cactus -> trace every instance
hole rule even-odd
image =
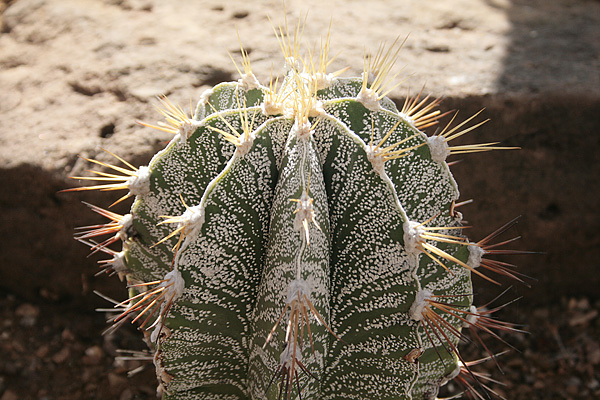
[[[407,399],[436,398],[440,386],[457,376],[464,382],[474,376],[456,348],[467,327],[478,338],[477,331],[517,330],[514,325],[493,320],[488,309],[473,306],[472,273],[497,284],[497,274],[522,280],[509,264],[489,258],[503,242],[492,243],[512,222],[477,243],[464,237],[458,190],[446,160],[449,155],[501,149],[496,143],[455,146],[452,141],[486,122],[473,123],[479,113],[458,124],[453,120],[431,137],[422,132],[446,115],[437,110],[440,100],[418,95],[408,98],[400,111],[386,95],[395,87],[392,71],[401,44],[398,40],[365,59],[362,77],[342,78],[344,70],[329,73],[329,39],[321,45],[320,54],[300,57],[300,28],[291,35],[285,26],[275,30],[285,58],[286,74],[262,86],[252,72],[247,53],[242,49],[241,77],[237,82],[223,83],[204,93],[191,117],[164,96],[160,99],[165,122],[149,126],[175,135],[166,147],[156,154],[148,166],[137,168],[115,155],[121,166],[91,159],[87,160],[110,169],[83,178],[100,183],[70,190],[126,190],[118,202],[135,196],[130,214],[122,215],[91,205],[91,209],[109,219],[109,223],[83,228],[75,237],[111,257],[101,263],[102,271],[127,279],[130,297],[116,305],[115,327],[127,321],[138,322],[152,349],[160,388],[165,399]],[[122,252],[108,247],[117,241],[124,243]]]

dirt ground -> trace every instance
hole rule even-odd
[[[74,184],[67,176],[82,174],[90,165],[76,156],[103,157],[101,148],[108,148],[136,165],[144,165],[170,136],[138,126],[135,120],[157,121],[154,96],[164,94],[184,105],[218,82],[237,79],[237,72],[227,53],[239,60],[238,31],[258,79],[267,80],[280,52],[267,15],[277,24],[285,16],[280,0],[176,0],[0,0],[0,239],[0,400],[156,399],[156,381],[151,361],[126,359],[147,357],[139,334],[130,326],[103,337],[106,315],[92,311],[108,305],[92,292],[96,290],[119,300],[127,294],[118,280],[95,276],[98,258],[88,257],[86,248],[72,240],[73,228],[99,222],[80,201],[109,205],[115,197],[104,193],[66,194],[57,192]],[[477,200],[463,211],[474,227],[470,235],[478,239],[519,214],[523,215],[515,232],[523,238],[515,247],[544,253],[517,259],[522,272],[537,278],[530,289],[516,284],[504,298],[522,298],[497,314],[500,319],[522,324],[529,334],[502,336],[514,349],[498,358],[503,374],[492,361],[473,368],[505,384],[489,383],[493,390],[507,399],[600,399],[600,276],[598,272],[600,253],[600,198],[598,180],[600,173],[600,0],[487,0],[299,1],[285,2],[290,25],[309,9],[305,39],[316,44],[332,21],[331,49],[342,50],[331,69],[352,66],[347,76],[360,74],[365,49],[376,50],[380,42],[408,36],[397,66],[404,83],[389,94],[397,103],[426,84],[426,92],[444,97],[443,110],[456,109],[469,116],[482,108],[492,121],[479,130],[477,142],[498,141],[523,150],[467,157],[453,169],[464,199]],[[498,295],[498,289],[476,281],[480,304]],[[484,354],[464,348],[466,359],[478,359]],[[501,352],[507,346],[488,337],[494,351]],[[449,385],[447,397],[464,389]]]
[[[54,304],[35,304],[24,302],[12,295],[3,293],[0,299],[1,332],[0,350],[2,357],[0,363],[2,400],[33,399],[60,399],[67,400],[90,399],[116,399],[123,400],[156,398],[154,368],[150,360],[122,360],[123,357],[147,357],[144,345],[133,327],[125,326],[112,335],[101,336],[100,332],[106,329],[101,315]],[[598,315],[600,300],[592,303],[586,298],[570,298],[548,306],[531,308],[521,300],[498,315],[499,319],[512,322],[528,322],[523,328],[530,333],[502,335],[502,339],[514,348],[497,358],[502,373],[493,361],[472,367],[475,372],[488,374],[502,385],[480,380],[503,398],[518,400],[541,399],[600,399],[600,319]],[[488,356],[480,349],[474,350],[473,346],[464,346],[463,355],[467,360],[475,360]],[[504,351],[508,346],[492,338],[483,336],[484,340],[496,354]],[[442,393],[449,396],[466,390],[457,384],[448,384]]]

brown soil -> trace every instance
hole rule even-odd
[[[154,368],[151,361],[125,361],[117,358],[126,356],[147,357],[140,334],[127,325],[111,335],[101,336],[100,332],[105,329],[103,316],[90,311],[57,304],[32,304],[2,292],[0,300],[1,333],[0,350],[2,357],[0,361],[0,400],[30,399],[65,400],[94,399],[156,399]],[[504,382],[504,386],[491,383],[491,387],[498,395],[515,400],[546,399],[600,399],[600,319],[598,315],[600,300],[592,304],[588,298],[569,298],[549,306],[531,308],[522,299],[497,316],[502,320],[526,323],[527,334],[508,334],[501,338],[515,348],[497,358],[503,373],[492,360],[472,368],[474,372],[490,374],[493,379]],[[466,360],[476,360],[488,356],[482,349],[472,346],[464,346],[463,355]],[[494,338],[482,336],[495,354],[508,347]],[[466,389],[456,384],[449,384],[443,394],[456,394]],[[482,378],[481,383],[490,384]],[[123,354],[122,349],[131,350]]]
[[[108,306],[93,290],[121,300],[126,294],[118,279],[95,278],[97,256],[87,258],[87,249],[72,240],[73,227],[99,222],[80,201],[109,205],[115,196],[95,193],[76,195],[56,192],[72,185],[67,176],[80,174],[90,166],[76,156],[102,157],[102,146],[138,165],[145,164],[169,136],[138,126],[134,120],[156,121],[153,96],[164,94],[183,105],[217,82],[238,78],[226,51],[239,58],[236,28],[249,52],[254,71],[261,81],[268,79],[273,60],[281,60],[267,15],[277,22],[284,19],[280,0],[179,1],[139,0],[0,0],[0,188],[0,319],[0,400],[29,399],[142,399],[155,397],[155,379],[151,362],[115,360],[119,349],[143,351],[144,345],[133,327],[125,327],[113,335],[101,336],[105,317],[92,309]],[[516,248],[544,251],[541,255],[519,257],[521,271],[538,279],[531,289],[517,284],[505,298],[524,297],[501,312],[499,318],[526,325],[529,334],[505,337],[517,350],[499,357],[504,376],[491,361],[476,368],[507,384],[492,388],[508,399],[600,399],[600,307],[598,261],[600,254],[600,196],[598,192],[600,132],[600,0],[507,0],[397,1],[392,8],[387,1],[286,1],[291,25],[304,10],[310,9],[305,38],[317,43],[333,16],[332,49],[342,51],[332,69],[353,66],[348,75],[361,73],[363,49],[376,49],[379,43],[410,34],[398,61],[406,82],[390,94],[400,103],[410,87],[445,96],[444,109],[461,109],[461,115],[470,115],[482,108],[492,121],[477,131],[475,142],[502,141],[504,145],[521,147],[522,151],[470,156],[453,168],[464,199],[477,199],[462,211],[474,227],[469,235],[477,240],[518,214],[524,215],[515,231],[524,237]],[[498,289],[478,282],[479,305],[498,294]],[[483,353],[473,350],[466,359],[478,359]],[[126,373],[139,367],[141,371],[128,378]],[[494,352],[506,347],[498,342]]]

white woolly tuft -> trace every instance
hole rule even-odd
[[[285,62],[284,69],[286,74],[293,69],[294,70],[299,72],[302,66],[301,63],[301,60],[297,59],[294,57],[286,57]]]
[[[309,122],[304,123],[299,125],[297,119],[292,128],[292,132],[296,135],[299,140],[308,140],[312,136],[311,125]]]
[[[325,115],[326,113],[323,107],[323,104],[321,100],[317,100],[319,101],[313,102],[312,101],[311,108],[309,111],[309,117],[319,117]]]
[[[245,134],[244,134],[240,136],[237,147],[237,152],[239,156],[243,156],[249,152],[252,147],[255,136],[251,133],[250,133],[247,138]]]
[[[121,227],[119,231],[115,236],[115,237],[124,241],[128,240],[128,234],[127,232],[132,228],[133,224],[133,218],[131,214],[125,214],[120,222]]]
[[[409,314],[410,318],[416,321],[421,321],[423,317],[423,311],[427,305],[427,300],[429,300],[433,297],[433,293],[431,291],[424,289],[417,291],[415,299],[409,310]]]
[[[310,221],[313,219],[314,214],[314,210],[312,205],[310,201],[311,199],[304,191],[300,198],[299,206],[297,210],[299,210],[295,213],[294,226],[295,231],[301,231],[304,229],[303,220]]]
[[[164,296],[166,300],[161,306],[161,316],[159,320],[164,317],[163,313],[166,307],[170,307],[172,303],[182,296],[185,288],[185,282],[181,274],[177,268],[175,268],[164,276],[163,282],[158,285],[157,288],[165,287],[165,294]],[[157,343],[160,335],[170,336],[170,330],[162,323],[158,323],[151,334],[150,339],[152,343]]]
[[[287,304],[291,304],[293,300],[300,300],[305,296],[310,300],[311,289],[311,285],[306,281],[301,279],[297,279],[290,282],[287,289]]]
[[[298,361],[302,361],[302,356],[300,346],[296,344],[295,358],[294,355],[294,346],[293,342],[288,342],[285,349],[283,351],[280,356],[280,365],[287,367],[290,367],[294,358]]]
[[[433,161],[440,163],[445,161],[450,154],[450,150],[448,145],[444,137],[440,136],[432,136],[427,138],[427,141]]]
[[[141,166],[137,171],[136,175],[130,177],[127,182],[128,188],[131,195],[144,195],[150,192],[150,169],[146,166]]]
[[[177,299],[182,295],[185,288],[185,282],[178,269],[174,269],[165,275],[164,280],[158,287],[166,287],[166,291],[165,298],[168,300],[173,301]]]
[[[356,99],[356,100],[362,104],[371,111],[379,111],[381,108],[378,98],[377,92],[369,88],[361,90]]]
[[[178,132],[180,135],[181,140],[186,140],[190,138],[196,130],[201,124],[197,121],[189,121],[191,122],[186,122],[181,125]]]
[[[384,163],[385,161],[382,156],[378,155],[377,156],[373,150],[373,146],[369,146],[366,151],[368,160],[370,161],[374,169],[379,175],[383,175],[385,174]]]
[[[284,110],[284,107],[282,103],[277,103],[267,98],[266,97],[261,105],[261,110],[263,114],[267,116],[274,115],[283,114]]]
[[[238,82],[244,90],[251,90],[256,88],[260,86],[260,83],[254,74],[250,73],[251,74],[242,74],[242,76],[238,81]]]
[[[421,240],[421,235],[423,234],[424,230],[420,223],[412,221],[407,221],[403,224],[404,236],[404,242],[407,253],[411,254],[415,254],[421,251],[416,247]]]
[[[316,84],[316,88],[317,90],[321,90],[329,87],[332,83],[333,79],[334,79],[333,74],[324,74],[318,71],[315,75],[311,76],[313,83]]]
[[[110,260],[110,265],[111,269],[121,276],[121,274],[126,274],[128,271],[128,269],[125,262],[125,251],[122,251],[118,253]]]
[[[466,327],[472,326],[472,325],[476,324],[477,320],[478,320],[479,316],[477,308],[473,305],[471,305],[469,311],[470,314],[467,314],[465,320],[466,318],[466,321],[463,326]]]
[[[472,244],[468,246],[469,253],[469,257],[467,261],[467,265],[472,268],[475,269],[479,267],[481,263],[482,259],[485,254],[485,250],[479,246]]]
[[[181,222],[179,222],[178,227],[185,227],[187,237],[196,237],[199,233],[202,226],[205,220],[204,208],[200,205],[190,207],[185,211],[181,217]]]

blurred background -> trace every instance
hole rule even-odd
[[[121,300],[127,295],[117,277],[97,276],[99,256],[88,256],[88,249],[72,239],[75,227],[105,222],[80,202],[108,206],[119,196],[113,193],[57,193],[78,184],[67,177],[84,173],[90,166],[80,156],[103,159],[103,147],[141,166],[171,138],[166,134],[139,126],[135,120],[158,121],[155,96],[163,94],[186,107],[212,85],[239,77],[227,53],[240,60],[237,30],[259,80],[265,82],[282,67],[279,47],[268,17],[276,24],[285,20],[281,1],[47,0],[0,0],[0,336],[0,400],[31,399],[155,399],[154,368],[133,326],[102,337],[106,316],[93,309],[111,306],[93,291]],[[600,275],[598,259],[600,255],[600,0],[377,0],[287,1],[286,10],[290,26],[308,11],[305,42],[318,44],[332,20],[331,53],[340,52],[330,70],[351,66],[348,77],[362,73],[364,51],[376,51],[380,43],[408,37],[395,67],[403,83],[389,95],[401,105],[408,93],[424,92],[444,97],[441,110],[458,110],[464,119],[485,107],[482,117],[492,120],[463,139],[465,143],[497,141],[523,149],[456,157],[452,170],[461,190],[461,200],[475,199],[460,210],[472,226],[468,236],[477,241],[516,216],[522,216],[506,237],[522,236],[513,249],[538,251],[544,254],[511,257],[522,273],[532,277],[529,286],[516,283],[498,303],[521,298],[498,314],[498,318],[524,325],[529,334],[502,337],[516,349],[500,357],[503,374],[491,362],[478,367],[507,385],[492,385],[496,393],[509,399],[557,399],[600,398]],[[476,303],[482,304],[496,297],[503,289],[475,280]],[[461,387],[448,387],[449,393],[460,393]],[[126,214],[127,204],[114,210]],[[507,346],[493,343],[495,352]],[[482,357],[476,350],[467,359]]]

